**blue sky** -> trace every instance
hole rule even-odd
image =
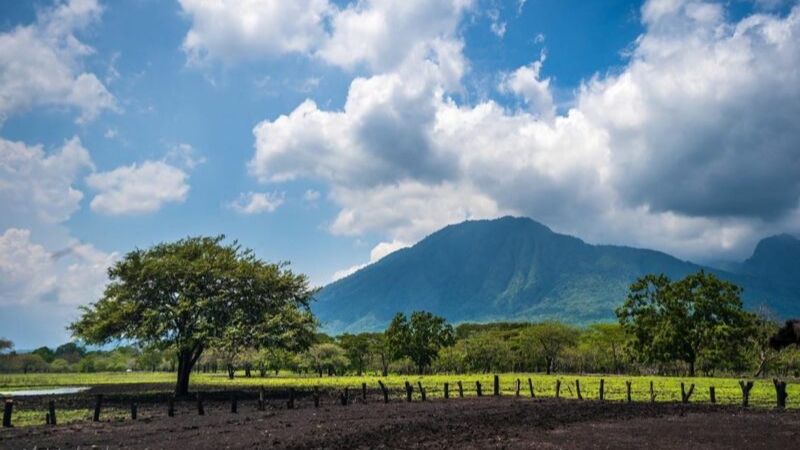
[[[796,128],[800,115],[800,10],[796,2],[775,0],[721,2],[685,0],[622,1],[511,0],[359,1],[198,0],[44,1],[0,3],[0,251],[0,332],[23,348],[66,341],[65,324],[102,291],[105,268],[128,250],[190,235],[224,234],[252,248],[265,260],[287,260],[319,286],[420,239],[444,225],[472,218],[524,215],[588,241],[650,247],[700,262],[746,257],[757,240],[772,233],[800,231],[800,132]]]

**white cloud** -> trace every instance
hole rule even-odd
[[[191,63],[202,63],[214,59],[230,62],[237,60],[274,56],[289,53],[311,53],[325,36],[323,21],[333,8],[326,0],[246,0],[242,1],[222,0],[179,0],[183,12],[191,19],[192,25],[183,42],[183,48]]]
[[[197,150],[192,145],[185,143],[180,143],[170,147],[164,159],[168,163],[186,169],[193,169],[206,162],[206,158],[203,156],[198,154]]]
[[[253,214],[257,214],[265,212],[273,212],[284,203],[285,194],[276,192],[269,193],[259,192],[250,192],[246,193],[242,193],[238,199],[230,204],[231,208],[240,213],[249,215]]]
[[[352,3],[342,10],[336,13],[331,20],[331,33],[317,54],[324,60],[335,65],[350,68],[363,64],[378,72],[394,68],[406,60],[411,53],[418,52],[439,40],[449,40],[454,37],[463,13],[473,5],[472,0],[408,0],[401,2],[389,0],[365,0]]]
[[[545,54],[542,53],[539,60],[535,61],[529,65],[518,68],[510,74],[504,77],[500,85],[500,91],[516,94],[521,97],[533,112],[544,118],[548,119],[553,117],[555,113],[555,108],[550,86],[550,78],[541,79],[540,72],[545,59]]]
[[[329,112],[306,100],[291,113],[255,126],[256,152],[248,168],[263,183],[308,178],[328,184],[331,199],[341,210],[329,228],[333,233],[358,236],[373,233],[411,243],[443,225],[472,217],[477,218],[512,213],[532,216],[561,231],[574,233],[593,241],[652,246],[692,259],[729,254],[743,255],[756,237],[778,229],[800,230],[800,161],[796,145],[800,140],[800,35],[800,5],[785,17],[756,14],[730,24],[720,4],[695,1],[663,0],[647,2],[641,11],[646,31],[635,43],[628,64],[615,73],[596,76],[578,90],[574,108],[557,116],[553,110],[549,81],[539,77],[543,58],[506,76],[502,88],[528,102],[530,109],[511,111],[488,99],[473,105],[458,105],[447,93],[460,90],[459,80],[467,66],[457,41],[447,39],[438,54],[411,51],[399,65],[372,76],[353,80],[343,110]]]
[[[80,42],[74,33],[97,21],[102,10],[96,0],[72,0],[68,2],[60,2],[51,8],[40,10],[34,23],[26,26],[19,26],[0,34],[0,123],[9,116],[39,106],[73,107],[81,111],[76,122],[83,123],[91,120],[104,110],[116,110],[116,103],[114,97],[94,74],[82,71],[81,60],[93,52],[92,48]]]
[[[215,0],[180,0],[182,10],[191,19],[191,28],[184,39],[183,48],[191,65],[217,59],[227,63],[243,60],[297,54],[318,58],[330,64],[350,69],[365,66],[375,71],[387,70],[401,64],[411,53],[431,51],[434,41],[453,40],[463,13],[472,7],[474,0],[365,0],[353,1],[341,8],[326,0],[247,0],[243,1]]]
[[[66,221],[79,207],[83,194],[74,185],[80,173],[94,168],[90,155],[77,137],[72,137],[58,150],[47,155],[41,146],[29,146],[24,143],[10,141],[0,138],[0,202],[3,206],[3,219],[0,219],[0,227],[10,226],[12,219],[17,226],[38,223],[54,224]]]
[[[400,249],[409,247],[409,244],[399,241],[392,241],[390,242],[382,242],[376,245],[370,252],[370,259],[368,263],[357,265],[341,270],[335,272],[331,279],[332,282],[346,277],[365,267],[378,261],[390,254]]]
[[[180,203],[186,200],[190,188],[187,182],[188,175],[184,170],[161,161],[146,161],[142,163],[120,167],[110,171],[94,173],[85,178],[88,186],[98,192],[91,201],[90,205],[93,211],[104,214],[113,215],[134,215],[154,212],[162,208],[164,204],[174,202]]]
[[[107,254],[88,244],[70,242],[67,250],[55,253],[47,251],[44,246],[32,242],[30,230],[11,228],[0,234],[0,306],[19,304],[28,305],[41,302],[75,305],[85,304],[98,298],[107,279],[106,270],[117,258],[116,254]]]

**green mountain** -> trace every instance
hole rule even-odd
[[[757,272],[732,273],[703,267],[656,251],[619,246],[591,245],[573,237],[556,233],[545,226],[528,218],[505,217],[494,220],[469,221],[443,228],[411,247],[397,251],[343,279],[326,286],[318,295],[312,308],[329,333],[383,329],[395,313],[426,310],[445,317],[452,322],[475,321],[556,319],[577,324],[614,319],[613,310],[621,304],[632,281],[646,273],[662,273],[676,279],[703,268],[745,287],[745,301],[750,308],[764,303],[781,316],[800,313],[800,303],[794,295],[800,293],[786,286],[776,289]]]

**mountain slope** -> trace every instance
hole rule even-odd
[[[397,311],[428,310],[454,321],[525,320],[557,319],[577,323],[613,319],[613,310],[624,300],[628,285],[639,276],[649,273],[662,273],[677,279],[704,267],[656,251],[605,245],[589,245],[574,237],[558,234],[531,219],[506,217],[495,220],[471,221],[446,227],[409,248],[397,251],[345,278],[326,286],[319,294],[313,308],[327,330],[334,332],[381,329]],[[767,302],[781,314],[796,305],[789,288],[776,294],[767,283],[752,274],[733,274],[712,269],[706,269],[746,287],[746,297],[753,305]]]

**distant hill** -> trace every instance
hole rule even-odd
[[[745,301],[750,308],[764,303],[781,316],[800,313],[799,293],[786,283],[776,286],[762,274],[772,274],[772,266],[784,267],[786,259],[798,253],[784,252],[782,242],[767,242],[760,253],[758,248],[739,273],[721,271],[680,260],[662,252],[621,246],[591,245],[571,236],[555,233],[546,226],[527,218],[506,217],[493,220],[469,221],[446,227],[432,234],[412,247],[394,252],[381,260],[325,287],[312,307],[330,333],[382,329],[397,311],[428,310],[453,322],[475,321],[555,319],[580,324],[614,319],[613,310],[621,304],[632,281],[646,273],[663,273],[672,278],[679,278],[703,268],[745,287]],[[797,277],[787,268],[780,276]]]

